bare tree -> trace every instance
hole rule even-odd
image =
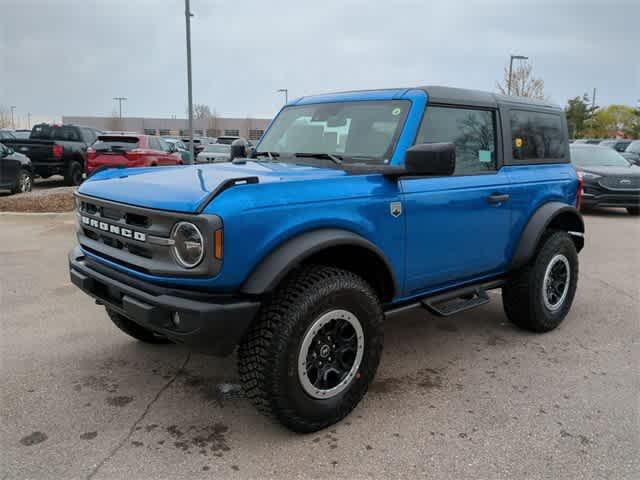
[[[196,104],[193,106],[194,118],[197,119],[207,119],[211,117],[212,116],[211,111],[209,106],[204,104]]]
[[[511,95],[525,97],[540,99],[546,99],[544,92],[544,83],[542,79],[533,77],[532,70],[532,63],[526,62],[517,67],[513,68],[511,78]],[[507,95],[509,90],[509,68],[505,65],[503,79],[502,83],[496,81],[496,86],[500,94]]]
[[[11,115],[10,111],[11,110],[4,106],[0,106],[0,128],[10,128],[12,127],[11,120]]]

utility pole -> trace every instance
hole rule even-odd
[[[190,155],[192,164],[196,162],[195,161],[193,135],[193,114],[192,91],[192,76],[191,53],[191,38],[190,19],[193,16],[190,11],[190,0],[185,0],[185,10],[186,32],[187,65],[188,95],[188,112],[189,146]]]
[[[592,113],[595,109],[596,93],[596,89],[595,86],[593,90],[592,101]]]
[[[513,61],[514,59],[519,60],[527,60],[528,58],[529,57],[518,55],[510,55],[510,64],[509,68],[508,85],[508,95],[511,95],[512,70]]]
[[[278,93],[284,93],[285,99],[285,104],[288,104],[288,89],[284,88],[282,88],[277,90]]]
[[[31,129],[31,113],[29,112],[28,111],[27,116],[28,123],[27,128],[30,129]]]
[[[14,112],[16,108],[16,106],[10,106],[11,114],[11,121],[12,129],[15,130],[14,116]]]
[[[127,100],[127,98],[125,97],[113,97],[113,99],[119,102],[119,117],[121,120],[122,116],[122,102]]]

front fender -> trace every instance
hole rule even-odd
[[[283,243],[265,257],[252,272],[241,287],[241,292],[246,294],[257,295],[273,291],[282,280],[295,268],[312,255],[328,248],[344,245],[354,246],[366,249],[377,256],[386,266],[392,279],[394,292],[397,292],[397,281],[392,266],[384,254],[376,245],[359,235],[349,231],[340,229],[327,229],[315,230],[301,234]]]
[[[525,227],[520,237],[514,254],[509,265],[509,270],[514,270],[526,264],[532,259],[538,245],[543,234],[547,228],[552,227],[563,229],[574,234],[580,234],[584,233],[584,223],[581,215],[575,207],[559,202],[550,202],[543,205],[536,210]],[[576,243],[578,251],[582,248],[583,242],[582,236]]]

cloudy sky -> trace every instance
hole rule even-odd
[[[449,0],[442,2],[419,0],[191,0],[194,102],[208,104],[221,115],[273,115],[282,103],[282,95],[274,91],[288,87],[291,97],[338,90],[438,84],[494,91],[510,53],[530,56],[536,76],[543,78],[547,95],[555,102],[564,104],[568,98],[598,88],[598,104],[622,103],[636,105],[640,97],[640,2],[636,0]],[[186,74],[184,0],[2,0],[0,7],[0,106],[16,105],[17,115],[59,116],[65,115],[110,115],[115,109],[114,95],[128,97],[123,114],[134,116],[186,116]]]

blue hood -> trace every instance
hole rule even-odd
[[[99,172],[83,183],[79,189],[79,193],[98,198],[148,208],[187,213],[194,213],[207,196],[226,180],[236,178],[257,177],[260,183],[267,183],[331,177],[345,175],[344,171],[340,170],[284,163],[248,162],[244,164],[231,164],[233,163],[120,169],[112,169]]]

